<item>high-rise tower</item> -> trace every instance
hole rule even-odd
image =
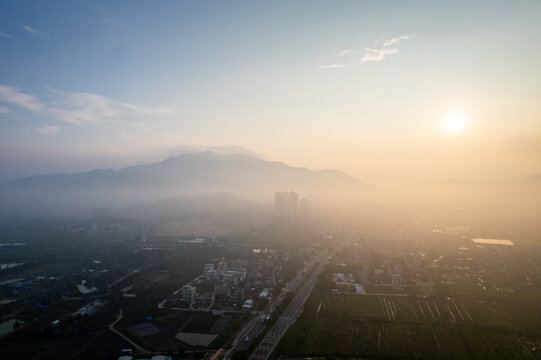
[[[276,219],[281,221],[288,220],[295,220],[297,217],[299,202],[297,193],[292,191],[286,191],[282,192],[275,192],[275,215]]]

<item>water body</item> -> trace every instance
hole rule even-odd
[[[15,319],[11,319],[0,323],[0,337],[1,337],[11,332],[17,327],[25,323],[23,322],[25,321]]]
[[[87,294],[95,292],[98,290],[96,287],[92,287],[90,288],[86,287],[86,280],[82,280],[81,282],[82,283],[77,285],[78,291],[83,294]]]
[[[495,239],[477,238],[473,238],[472,241],[479,244],[501,245],[510,246],[514,246],[514,244],[511,240],[499,239]]]

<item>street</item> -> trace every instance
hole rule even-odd
[[[314,287],[319,275],[331,258],[343,247],[344,243],[340,244],[342,245],[336,247],[333,252],[327,252],[321,255],[317,259],[319,265],[309,278],[296,296],[254,352],[250,358],[250,360],[267,360],[280,340],[287,330],[295,321],[302,311],[304,305]],[[358,238],[358,234],[352,234],[345,243],[350,242]]]

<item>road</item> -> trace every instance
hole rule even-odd
[[[115,329],[114,327],[123,317],[123,310],[124,309],[120,308],[119,313],[115,321],[109,325],[109,330],[113,332],[122,338],[133,346],[138,350],[143,353],[147,354],[151,353],[151,352],[144,348],[140,346],[129,338],[120,332]]]
[[[114,327],[123,317],[123,309],[124,308],[120,307],[118,316],[109,326],[109,330],[113,332],[125,340],[137,349],[143,353],[151,353],[146,349],[145,349],[134,342],[129,338],[114,328]],[[138,272],[138,270],[134,270],[115,281],[107,286],[107,294],[109,298],[111,295],[111,291],[112,287],[128,277]]]
[[[317,277],[326,263],[322,263],[313,273],[281,316],[260,344],[250,359],[259,360],[266,360],[271,354],[277,344],[290,325],[293,324],[302,311],[304,304],[308,298],[315,284]]]
[[[306,275],[318,261],[321,261],[321,255],[320,257],[313,259],[304,265],[302,269],[297,274],[287,285],[268,307],[241,329],[232,341],[232,348],[225,354],[224,359],[230,359],[235,352],[248,350],[255,338],[256,338],[263,332],[267,325],[262,319],[262,317],[270,316],[282,302],[287,294],[295,291]]]
[[[138,270],[133,270],[133,271],[111,283],[107,286],[107,295],[108,297],[111,296],[111,288],[115,285],[122,281],[130,276],[139,272]],[[100,297],[100,295],[97,295],[93,297]]]
[[[346,242],[336,247],[334,251],[325,253],[318,258],[320,264],[315,270],[278,320],[251,356],[249,360],[268,360],[274,349],[287,330],[295,321],[301,313],[304,305],[317,281],[317,278],[328,262],[345,244],[353,241],[358,238],[358,234],[355,233],[350,236]]]

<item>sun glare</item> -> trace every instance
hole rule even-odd
[[[466,125],[466,123],[467,119],[465,114],[461,112],[449,112],[445,117],[444,124],[445,130],[451,133],[457,133],[463,131]]]

